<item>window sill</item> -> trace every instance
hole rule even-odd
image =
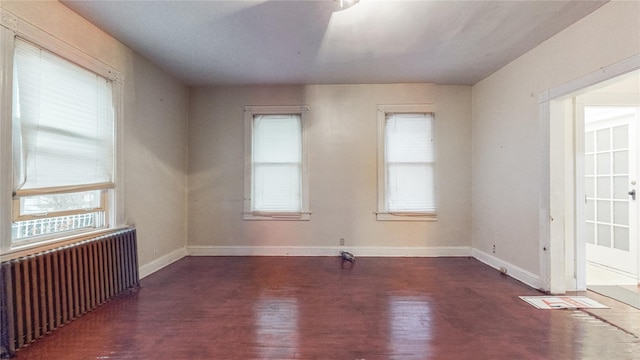
[[[0,256],[0,261],[7,261],[34,254],[86,240],[108,233],[127,228],[127,226],[118,226],[120,227],[104,228],[70,234],[64,236],[54,237],[42,239],[42,238],[37,242],[25,240],[23,243],[14,244],[11,248]]]
[[[437,222],[437,214],[429,213],[414,213],[392,212],[394,213],[386,212],[377,212],[376,215],[376,221],[401,221],[424,222]]]
[[[258,220],[267,221],[309,221],[311,213],[281,213],[259,212],[255,212],[251,213],[243,213],[243,220],[254,221]]]

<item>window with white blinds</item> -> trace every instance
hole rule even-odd
[[[12,133],[14,168],[14,209],[13,240],[85,228],[104,227],[109,189],[114,187],[114,111],[111,81],[69,61],[17,37],[13,57]]]
[[[253,137],[253,185],[252,190],[253,210],[261,212],[301,212],[301,173],[302,169],[301,142],[301,120],[299,115],[295,114],[287,115],[258,115],[254,116]]]
[[[100,76],[22,40],[17,38],[14,57],[14,95],[13,100],[14,162],[17,166],[14,186],[16,190],[105,183],[112,183],[113,159],[113,112],[111,82]]]
[[[403,112],[393,111],[395,107],[380,108],[379,141],[379,199],[378,220],[433,220],[437,211],[435,188],[435,162],[434,117],[432,112],[428,111]],[[418,106],[413,106],[413,110],[419,110]],[[430,110],[427,106],[424,110]]]
[[[308,219],[308,208],[306,198],[304,131],[303,109],[299,107],[263,107],[257,108],[249,107],[246,111],[247,131],[246,135],[248,160],[246,175],[245,202],[245,219],[249,220],[258,219],[274,219],[303,220]],[[291,110],[288,112],[276,113],[285,110]]]

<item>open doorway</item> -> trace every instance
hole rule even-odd
[[[576,197],[576,249],[584,249],[584,259],[576,257],[576,266],[581,268],[578,274],[584,274],[587,289],[615,298],[640,308],[639,267],[640,258],[638,226],[640,222],[640,202],[637,197],[640,163],[640,129],[640,71],[630,73],[591,87],[587,91],[574,98],[576,121],[575,131]]]
[[[640,171],[640,56],[636,56],[541,94],[541,130],[548,133],[541,160],[541,185],[540,212],[541,289],[557,294],[601,286],[629,287],[640,307],[640,247],[639,243],[640,202],[638,198]]]

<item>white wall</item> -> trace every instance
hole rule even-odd
[[[538,95],[544,91],[624,59],[640,52],[640,3],[616,1],[606,5],[471,88],[423,84],[218,87],[187,89],[160,69],[57,2],[3,1],[0,6],[126,74],[125,97],[125,184],[127,221],[139,228],[140,263],[144,265],[183,247],[188,232],[189,246],[337,246],[339,238],[346,238],[347,247],[470,247],[489,253],[495,243],[497,257],[533,273],[539,273],[539,248],[540,147]],[[310,104],[312,125],[310,143],[312,220],[308,222],[249,222],[241,220],[243,189],[243,105]],[[376,198],[376,104],[436,103],[438,147],[439,221],[432,223],[375,222]],[[187,155],[189,164],[189,195],[187,204]]]
[[[496,257],[535,274],[540,274],[539,257],[539,212],[542,139],[540,133],[539,94],[553,88],[640,53],[640,2],[616,1],[609,3],[480,82],[473,87],[473,116],[472,135],[473,141],[472,170],[473,180],[472,191],[473,247],[490,254],[496,244]]]
[[[188,89],[159,69],[147,60],[139,56],[132,56],[132,73],[128,95],[124,94],[131,112],[125,113],[125,211],[127,224],[135,225],[138,231],[139,259],[141,265],[185,247],[187,236],[187,160]]]
[[[346,240],[346,248],[367,247],[372,254],[424,255],[425,248],[460,247],[468,251],[471,244],[470,223],[470,150],[471,88],[462,86],[439,86],[428,84],[397,84],[391,85],[239,86],[193,88],[190,92],[188,243],[190,247],[235,247],[239,246],[270,247],[338,247],[340,237]],[[293,105],[306,104],[311,108],[308,118],[311,122],[309,141],[311,220],[307,222],[271,221],[242,221],[244,161],[243,132],[243,106],[248,105]],[[376,105],[381,104],[406,104],[434,103],[436,108],[437,173],[439,208],[437,222],[377,222],[374,214],[377,205],[376,150]],[[203,253],[217,253],[213,250]]]
[[[169,254],[185,246],[186,239],[187,131],[188,103],[188,89],[183,85],[152,64],[56,1],[33,2],[29,1],[1,1],[1,7],[123,73],[125,77],[124,94],[124,157],[119,160],[124,161],[125,183],[118,183],[118,187],[125,187],[125,210],[126,224],[134,224],[138,230],[139,265],[147,265],[156,258]],[[10,170],[10,164],[2,163],[2,171]]]

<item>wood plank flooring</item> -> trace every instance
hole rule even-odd
[[[471,258],[358,258],[353,266],[342,266],[339,257],[187,257],[142,280],[140,289],[117,298],[17,352],[18,359],[367,359],[639,359],[640,343],[638,336],[610,324],[585,311],[571,310],[539,310],[519,299],[520,295],[542,295],[536,291]]]

